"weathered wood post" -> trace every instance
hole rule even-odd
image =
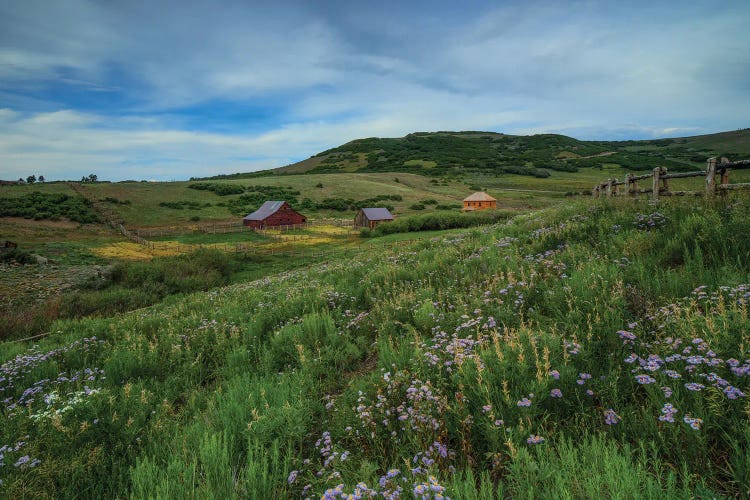
[[[713,157],[708,159],[707,165],[706,180],[706,194],[712,195],[715,194],[716,189],[715,182],[716,170],[716,166],[717,162],[715,157]]]
[[[665,192],[669,192],[669,180],[665,178],[662,177],[662,184]],[[661,167],[661,171],[660,176],[665,176],[669,173],[666,167]]]
[[[613,193],[612,194],[613,183],[613,179],[609,178],[606,183],[606,195],[609,197],[611,197]]]
[[[720,165],[721,169],[721,180],[720,182],[721,186],[725,186],[729,184],[729,179],[730,169],[722,164],[730,163],[729,162],[728,158],[722,156]],[[727,193],[726,189],[721,189],[722,195]]]
[[[659,167],[653,169],[652,193],[652,200],[658,200],[660,187],[660,178],[661,168]]]
[[[597,185],[592,188],[592,195],[594,198],[598,198],[599,196],[599,185]]]

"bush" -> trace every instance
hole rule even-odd
[[[379,224],[372,232],[373,237],[396,233],[462,228],[495,223],[506,219],[515,214],[511,211],[485,210],[476,212],[462,213],[439,211],[424,214],[402,217],[387,224]]]

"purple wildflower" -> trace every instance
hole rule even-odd
[[[694,391],[700,391],[706,387],[702,384],[696,383],[687,383],[683,385],[689,390]]]
[[[638,384],[642,385],[646,385],[655,383],[656,381],[654,378],[648,375],[637,375],[635,378]]]
[[[550,393],[550,396],[554,398],[562,398],[563,396],[561,390],[557,388],[553,389],[552,389]]]
[[[662,415],[659,418],[659,420],[665,422],[674,423],[674,415],[679,411],[673,407],[673,405],[666,403],[661,410]]]
[[[294,483],[298,477],[299,471],[295,470],[292,470],[289,475],[287,480],[290,485]]]
[[[527,439],[527,444],[539,444],[545,441],[545,438],[537,435],[536,435],[531,434]]]
[[[558,370],[551,370],[548,374],[556,380],[559,380],[560,376],[560,374]]]
[[[608,425],[613,425],[617,424],[620,420],[621,417],[618,415],[616,413],[613,409],[609,409],[604,412],[605,422]]]
[[[699,418],[694,418],[687,415],[683,416],[683,420],[685,423],[690,425],[690,427],[694,430],[700,430],[700,426],[703,422],[703,420]]]

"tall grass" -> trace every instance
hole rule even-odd
[[[456,498],[555,497],[668,498],[750,495],[750,426],[747,419],[748,370],[748,309],[750,273],[750,211],[744,196],[722,202],[667,201],[660,204],[586,201],[432,239],[357,260],[343,259],[194,294],[110,319],[97,318],[57,322],[58,334],[34,347],[0,343],[3,395],[0,446],[6,445],[0,471],[3,496],[170,497],[281,498],[360,493],[420,498],[427,491]],[[123,282],[182,287],[162,268],[158,278],[135,268],[120,275]],[[196,265],[216,270],[199,276],[225,276],[208,257]]]

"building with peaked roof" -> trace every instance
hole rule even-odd
[[[496,208],[496,199],[484,192],[476,192],[463,200],[463,211],[472,211],[477,210],[492,209]]]
[[[379,207],[375,208],[361,208],[357,213],[354,220],[354,227],[366,227],[372,229],[382,222],[388,222],[394,220],[393,216],[387,208]]]
[[[259,209],[243,218],[243,225],[255,228],[263,228],[296,225],[306,223],[306,217],[293,210],[287,202],[283,201],[265,201]]]

